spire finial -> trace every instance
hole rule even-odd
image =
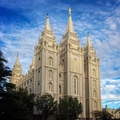
[[[46,23],[45,28],[46,30],[50,30],[51,31],[49,20],[48,14],[47,12],[46,19]]]
[[[88,31],[88,35],[89,37],[89,33]]]
[[[90,37],[90,35],[88,31],[87,40],[87,46],[91,46]]]
[[[16,60],[15,64],[17,65],[21,65],[20,64],[18,56],[18,51],[17,53]]]
[[[90,39],[90,33],[88,31],[87,39],[91,40]]]
[[[48,18],[49,17],[47,12],[46,17]]]
[[[17,59],[18,57],[18,51],[17,53]]]
[[[68,12],[70,16],[72,11],[71,9],[72,8],[68,7]]]
[[[67,26],[66,29],[66,33],[70,32],[74,33],[74,29],[72,21],[71,11],[72,11],[70,7],[68,7],[68,13],[69,13]]]

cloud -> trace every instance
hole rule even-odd
[[[104,109],[107,104],[108,108],[117,108],[115,109],[120,108],[120,101],[118,100],[111,100],[113,101],[109,100],[105,100],[105,102],[104,100],[102,106]]]
[[[105,100],[120,100],[120,90],[119,92],[120,86],[120,79],[115,80],[117,79],[102,79],[101,81],[101,85],[102,99]]]
[[[18,30],[14,25],[13,30],[13,32],[9,33],[2,33],[1,40],[5,45],[6,46],[1,47],[2,51],[4,51],[4,53],[9,62],[9,66],[12,68],[14,62],[12,61],[15,61],[17,52],[19,53],[19,56],[22,67],[24,71],[24,74],[28,69],[28,68],[31,63],[33,55],[34,49],[35,44],[38,42],[38,40],[37,42],[40,33],[40,29],[38,28],[33,28],[29,29],[25,28],[21,29]],[[12,25],[11,28],[12,30]],[[8,52],[9,50],[9,54]]]

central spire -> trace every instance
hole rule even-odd
[[[66,29],[66,33],[70,32],[74,33],[74,29],[72,21],[71,13],[72,11],[70,7],[68,9],[69,18],[68,16],[68,21]]]
[[[87,41],[87,45],[85,46],[91,46],[90,35],[88,31]]]
[[[49,20],[48,13],[47,13],[46,17],[46,21],[45,28],[46,30],[50,30],[51,31]]]
[[[17,55],[15,65],[20,65],[19,59],[18,56],[18,52]]]

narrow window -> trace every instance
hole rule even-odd
[[[94,89],[93,93],[93,97],[97,97],[96,91]]]
[[[74,59],[74,63],[73,61],[74,67],[73,65],[74,69],[74,72],[77,72],[77,59]]]
[[[53,73],[50,69],[48,74],[50,79],[53,79]]]
[[[97,109],[97,103],[98,102],[94,101],[94,109]]]
[[[96,71],[97,70],[93,69],[93,74],[94,78],[96,75]]]
[[[59,94],[61,94],[61,85],[59,85]]]
[[[53,83],[49,83],[48,85],[48,89],[51,93],[52,91],[52,87],[53,89],[52,84]]]
[[[36,79],[40,80],[40,68],[38,71],[38,78]]]
[[[74,77],[74,94],[77,94],[78,90],[77,91],[78,87],[77,89],[78,81],[76,77]]]
[[[96,81],[94,79],[93,83],[93,87],[96,87]]]
[[[49,57],[49,65],[52,66],[53,66],[53,61],[52,57]]]
[[[40,90],[40,81],[38,81],[37,92],[41,91]]]
[[[39,56],[38,61],[38,66],[41,66],[41,58]]]

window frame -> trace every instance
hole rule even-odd
[[[78,78],[75,76],[73,79],[73,92],[76,96],[78,93]]]
[[[53,59],[54,58],[50,57],[48,59],[48,64],[49,66],[53,66]]]

